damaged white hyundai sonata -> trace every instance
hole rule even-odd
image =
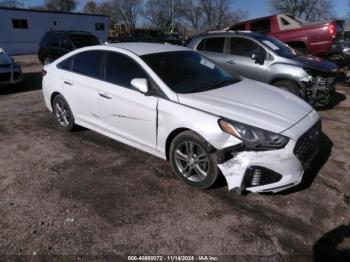
[[[179,46],[143,43],[122,43],[89,47],[75,50],[43,68],[43,92],[46,105],[54,114],[60,126],[68,131],[79,125],[90,129],[124,143],[170,161],[171,167],[177,176],[191,186],[199,188],[208,188],[216,181],[221,171],[226,179],[229,188],[257,192],[277,192],[294,186],[301,182],[304,170],[316,154],[321,127],[319,115],[312,107],[292,94],[268,85],[236,76],[195,51]]]

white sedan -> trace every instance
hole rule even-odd
[[[230,190],[235,189],[257,192],[277,192],[296,185],[301,182],[304,170],[313,158],[317,150],[318,138],[321,131],[319,115],[314,109],[302,100],[291,94],[272,86],[233,75],[195,51],[179,46],[144,43],[123,43],[88,47],[76,50],[60,58],[51,64],[44,67],[43,74],[43,92],[46,105],[54,114],[60,126],[64,129],[70,131],[77,125],[85,127],[161,158],[169,160],[174,173],[192,187],[207,188],[213,185],[219,175],[223,174]]]

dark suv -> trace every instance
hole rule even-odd
[[[39,44],[38,57],[42,64],[46,64],[50,63],[56,59],[73,50],[83,47],[97,45],[101,44],[100,40],[96,37],[88,32],[80,31],[49,31],[44,35]]]

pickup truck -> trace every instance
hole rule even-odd
[[[337,64],[341,68],[345,67],[349,62],[349,58],[347,54],[343,53],[343,48],[342,44],[343,36],[343,21],[339,20],[324,22],[308,23],[297,17],[287,14],[279,14],[238,23],[226,28],[226,30],[240,30],[255,31],[273,36],[286,43],[293,48],[303,53],[307,53],[325,58]]]

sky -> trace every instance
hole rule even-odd
[[[248,10],[248,18],[255,18],[268,15],[270,14],[270,9],[269,0],[232,0],[232,9],[239,9]],[[349,9],[348,4],[348,0],[333,0],[335,4],[336,17],[340,19],[347,18],[347,14]],[[24,2],[26,6],[34,5],[38,5],[42,4],[45,0],[20,0]],[[78,7],[78,11],[85,4],[86,0],[78,0],[79,4]],[[96,0],[96,2],[101,2],[104,0]]]

